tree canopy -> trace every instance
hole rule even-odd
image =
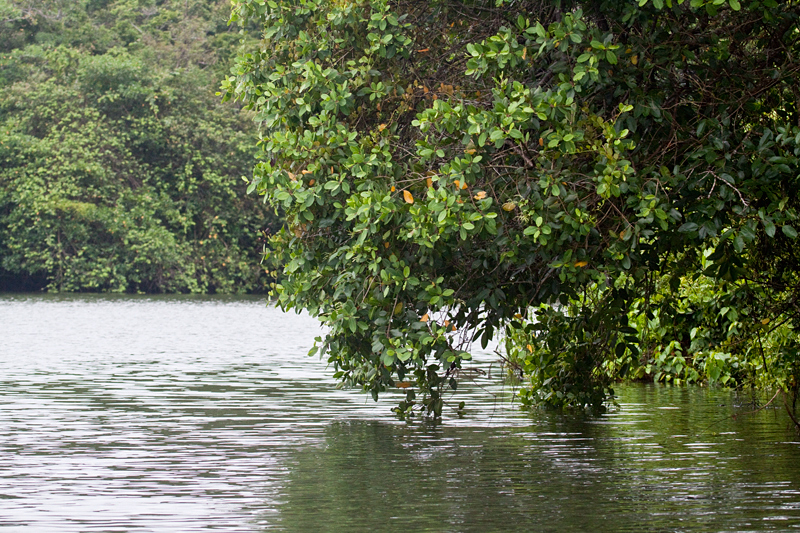
[[[232,21],[260,26],[260,43],[249,46],[222,85],[226,96],[256,113],[262,154],[249,186],[286,213],[286,227],[270,240],[271,254],[285,268],[276,292],[282,307],[308,309],[330,328],[313,351],[325,354],[339,379],[377,395],[391,387],[408,387],[401,414],[419,405],[434,415],[441,414],[444,387],[454,388],[470,342],[503,338],[507,365],[530,385],[523,394],[525,402],[602,407],[617,379],[630,378],[773,386],[792,391],[798,382],[798,207],[800,139],[800,4],[792,0],[516,0],[233,0]]]
[[[99,291],[190,292],[233,292],[265,290],[269,279],[259,264],[264,242],[263,232],[275,224],[276,217],[256,198],[246,196],[243,178],[255,162],[253,118],[221,103],[215,95],[219,80],[228,70],[241,37],[226,25],[228,6],[225,1],[41,0],[0,0],[0,192],[0,288]]]

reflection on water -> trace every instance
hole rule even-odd
[[[464,419],[451,415],[442,425],[404,424],[391,417],[392,397],[375,404],[357,392],[337,390],[322,362],[304,355],[320,330],[309,317],[284,314],[255,298],[123,297],[96,296],[36,297],[0,296],[0,531],[254,531],[273,530],[374,531],[785,531],[800,527],[800,447],[783,412],[773,409],[730,418],[749,409],[727,392],[654,386],[621,387],[620,410],[599,418],[521,412],[495,398],[509,393],[500,382],[483,378],[461,386],[455,402],[465,399],[469,409]],[[492,357],[485,354],[476,364],[487,367]]]

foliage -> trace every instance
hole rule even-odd
[[[0,104],[0,272],[4,286],[66,290],[233,292],[263,289],[268,281],[257,261],[263,249],[262,233],[275,219],[256,199],[245,197],[242,177],[254,163],[252,118],[220,103],[213,90],[241,38],[224,24],[225,1],[172,2],[17,0],[0,3],[0,81],[5,96]]]
[[[331,329],[318,346],[344,383],[361,386],[373,394],[414,381],[400,410],[412,409],[421,391],[425,410],[435,415],[442,410],[442,388],[451,386],[471,341],[486,343],[501,332],[507,340],[508,360],[531,381],[530,401],[601,408],[617,378],[647,376],[683,380],[740,381],[747,375],[763,384],[788,387],[797,364],[795,327],[798,296],[797,184],[800,152],[798,2],[731,0],[419,1],[234,0],[232,21],[262,25],[262,41],[239,56],[237,69],[223,82],[226,98],[243,102],[261,124],[263,157],[249,186],[287,214],[287,227],[271,240],[274,258],[286,268],[276,292],[283,308],[307,308]]]

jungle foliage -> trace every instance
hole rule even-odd
[[[224,95],[256,113],[264,156],[249,187],[286,212],[287,226],[270,240],[273,258],[286,267],[275,291],[283,308],[307,308],[330,328],[313,351],[325,354],[339,379],[377,395],[393,387],[407,388],[407,397],[397,410],[408,414],[416,405],[436,416],[442,412],[445,388],[455,388],[470,342],[503,338],[507,365],[530,385],[522,395],[526,403],[603,408],[617,380],[629,378],[797,389],[800,366],[797,332],[800,296],[797,192],[800,188],[800,3],[774,0],[233,0],[233,22],[259,25],[261,41],[239,56],[236,71],[223,82]]]
[[[0,286],[7,289],[47,289],[68,291],[235,292],[265,290],[268,279],[259,265],[264,243],[263,231],[275,225],[275,215],[256,198],[246,196],[242,174],[250,174],[255,158],[253,117],[221,102],[215,94],[220,78],[228,72],[241,36],[226,25],[229,4],[222,0],[0,0],[0,213]]]

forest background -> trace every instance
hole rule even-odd
[[[250,176],[256,159],[255,127],[252,116],[229,104],[223,104],[215,94],[242,39],[238,27],[229,27],[230,3],[226,0],[0,0],[0,205],[0,290],[31,290],[147,292],[265,292],[269,279],[260,263],[266,235],[277,227],[275,213],[253,195],[246,195],[242,175]]]

